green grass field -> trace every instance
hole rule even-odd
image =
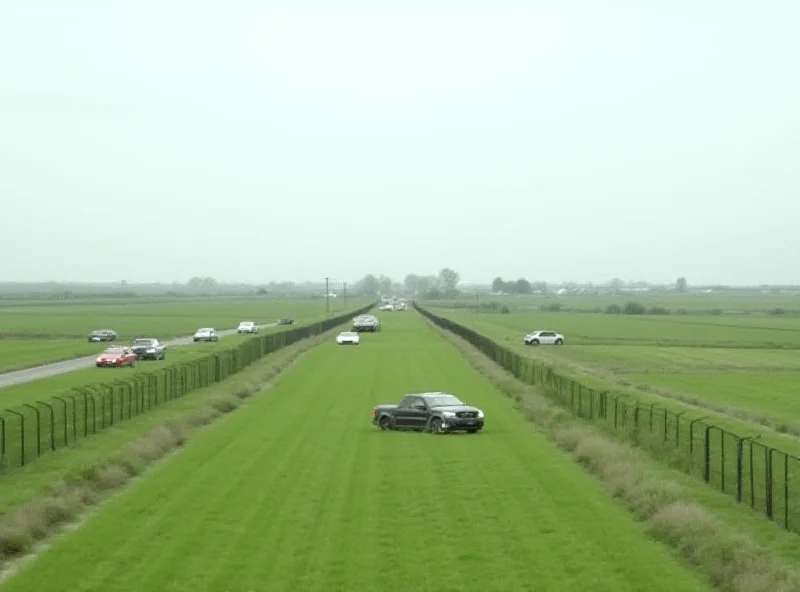
[[[673,312],[689,312],[702,313],[714,311],[724,315],[757,315],[780,309],[794,313],[800,312],[800,295],[764,293],[760,294],[712,293],[667,294],[629,293],[617,295],[564,295],[496,296],[488,294],[465,294],[455,303],[473,304],[477,301],[495,301],[507,304],[514,312],[538,312],[542,307],[558,303],[566,310],[585,311],[604,309],[610,305],[624,306],[625,302],[637,302],[649,307],[664,307]],[[455,301],[449,301],[450,306]]]
[[[689,396],[712,402],[717,408],[725,407],[772,418],[776,423],[800,420],[797,402],[800,385],[800,352],[793,349],[770,349],[777,344],[792,345],[800,336],[797,320],[754,317],[733,322],[723,317],[667,317],[659,319],[620,315],[596,315],[583,313],[485,314],[443,308],[434,310],[543,362],[584,372],[605,380],[607,385],[625,385],[652,396]],[[566,346],[532,348],[521,343],[524,334],[535,329],[552,329],[565,334]],[[733,333],[741,333],[741,342],[731,342]]]
[[[75,340],[61,339],[0,339],[0,373],[33,367],[45,363],[62,361],[95,354],[103,350],[104,344],[90,343],[86,341],[79,342]]]
[[[357,591],[390,590],[573,591],[706,590],[710,588],[660,545],[643,535],[642,526],[610,499],[601,486],[528,424],[509,401],[471,368],[454,348],[426,327],[416,314],[385,317],[382,332],[364,336],[360,347],[338,347],[330,342],[313,351],[263,396],[252,399],[239,411],[193,438],[186,447],[97,511],[80,529],[66,533],[1,588],[26,592],[170,590],[177,591]],[[449,390],[486,410],[488,424],[483,434],[442,436],[380,432],[368,423],[372,405],[397,401],[406,391]]]
[[[441,309],[454,318],[477,319],[487,321],[510,332],[521,340],[523,335],[534,330],[555,330],[565,335],[571,345],[632,345],[747,348],[789,348],[800,349],[800,319],[791,318],[753,317],[735,318],[708,316],[694,316],[616,315],[581,313],[546,313],[478,314],[461,310]]]
[[[325,299],[231,298],[207,299],[182,299],[174,298],[145,302],[140,301],[61,303],[4,302],[0,305],[0,373],[88,355],[101,351],[105,344],[92,344],[87,341],[88,334],[94,329],[113,329],[119,333],[118,343],[128,343],[135,337],[151,336],[164,340],[191,335],[200,327],[210,326],[221,330],[235,328],[240,321],[251,320],[261,323],[275,322],[279,317],[294,317],[297,323],[306,323],[326,317]],[[331,315],[345,310],[345,299],[330,299]],[[355,308],[367,301],[348,299],[346,308]]]

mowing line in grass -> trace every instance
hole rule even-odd
[[[429,329],[416,314],[385,318],[382,333],[363,336],[360,347],[350,348],[326,344],[309,353],[297,367],[279,378],[269,397],[252,399],[243,409],[189,442],[186,448],[99,511],[78,530],[67,534],[3,586],[8,591],[102,590],[317,591],[399,590],[484,591],[533,590],[654,591],[709,590],[708,586],[657,543],[644,536],[641,526],[606,495],[601,486],[526,423],[506,398],[472,370],[453,348]],[[479,435],[453,436],[379,432],[368,423],[372,405],[396,401],[405,391],[448,389],[487,412],[488,428]]]

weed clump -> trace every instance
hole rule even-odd
[[[219,398],[212,402],[212,408],[219,412],[223,414],[230,413],[238,407],[240,403],[240,399],[230,396]]]

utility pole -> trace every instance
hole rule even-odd
[[[329,316],[330,312],[330,306],[329,299],[330,295],[329,286],[329,278],[327,277],[325,278],[326,288],[326,311]]]
[[[347,307],[347,282],[343,282],[343,287],[344,308],[346,311]]]

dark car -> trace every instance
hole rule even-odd
[[[374,408],[372,414],[372,423],[382,430],[416,430],[439,434],[458,431],[465,431],[469,433],[476,433],[483,429],[485,420],[483,410],[466,404],[452,394],[437,392],[407,394],[398,405],[379,405]]]
[[[117,337],[117,333],[112,330],[95,330],[90,333],[88,337],[88,342],[110,342],[115,341]]]
[[[154,338],[140,338],[134,340],[131,349],[137,356],[137,359],[142,360],[161,360],[165,359],[166,351],[166,346]]]
[[[279,325],[291,325],[295,323],[295,320],[292,318],[282,318],[280,319],[279,320]]]

